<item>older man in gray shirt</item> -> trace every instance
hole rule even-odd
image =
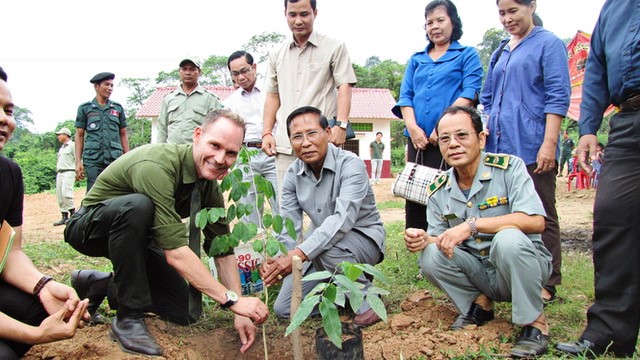
[[[266,285],[272,285],[291,272],[292,256],[297,255],[305,262],[304,273],[326,270],[333,272],[340,262],[376,264],[383,260],[386,234],[377,209],[364,162],[353,153],[336,147],[330,143],[331,131],[326,118],[317,108],[306,106],[295,110],[288,116],[286,124],[292,147],[298,159],[294,161],[285,174],[282,187],[281,216],[292,218],[298,234],[302,232],[303,212],[312,220],[304,242],[297,244],[290,238],[281,239],[291,251],[286,255],[262,264],[261,273]],[[292,287],[292,276],[286,276],[274,307],[274,312],[280,317],[289,317]],[[380,320],[365,300],[354,319],[354,323],[361,326],[368,326]],[[318,282],[306,281],[302,284],[304,296],[311,291]],[[372,283],[362,275],[358,280],[363,286],[363,296]]]

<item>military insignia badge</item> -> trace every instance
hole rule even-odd
[[[481,210],[485,210],[489,208],[496,207],[501,205],[505,205],[509,203],[509,201],[508,197],[504,196],[501,197],[495,196],[486,199],[482,202],[477,204],[478,209]]]
[[[509,155],[501,154],[486,154],[484,158],[484,164],[488,166],[496,167],[502,169],[507,169],[507,168],[509,164],[510,157]]]
[[[120,113],[121,112],[116,111],[118,110],[112,109],[110,112],[110,114],[114,116],[119,117]]]
[[[448,181],[448,177],[447,173],[443,173],[443,174],[437,177],[429,186],[427,190],[427,196],[431,197],[430,196],[444,184]]]

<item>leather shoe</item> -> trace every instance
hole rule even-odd
[[[601,355],[605,353],[605,349],[593,343],[588,340],[580,338],[577,341],[568,343],[559,343],[555,346],[557,350],[577,356],[582,355],[586,357],[593,357]]]
[[[542,334],[542,331],[530,325],[526,325],[522,329],[518,338],[512,348],[511,356],[515,358],[528,358],[541,355],[547,352],[549,336]]]
[[[493,309],[488,311],[483,309],[479,304],[473,303],[470,308],[466,315],[460,315],[453,324],[448,328],[451,330],[461,330],[465,328],[470,325],[482,326],[486,321],[494,320],[494,313]]]
[[[353,322],[354,324],[359,326],[362,327],[367,327],[372,325],[382,320],[381,319],[378,315],[377,315],[373,309],[369,309],[369,310],[361,314],[355,316]]]
[[[149,332],[143,318],[125,318],[119,319],[116,317],[112,321],[109,335],[112,340],[117,342],[123,351],[128,353],[158,356],[163,354],[162,348],[157,343],[153,337]]]
[[[97,312],[102,302],[107,295],[108,287],[111,273],[102,272],[94,270],[74,270],[71,275],[71,285],[76,291],[80,299],[89,298],[89,303],[87,309],[91,317],[89,324],[108,324],[110,320]]]

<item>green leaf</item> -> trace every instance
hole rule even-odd
[[[316,281],[325,280],[331,278],[332,274],[331,272],[324,270],[326,271],[322,271],[314,272],[305,276],[302,280],[303,281]]]
[[[329,283],[325,282],[321,282],[321,283],[316,284],[316,286],[309,292],[307,296],[309,296],[321,293],[329,286]]]
[[[208,219],[210,223],[214,223],[218,222],[219,219],[227,213],[222,209],[223,211],[224,212],[222,216],[220,214],[220,208],[213,208],[209,210],[208,215]]]
[[[280,251],[283,255],[287,255],[288,254],[288,250],[285,244],[280,242],[277,243],[279,243],[279,247]]]
[[[350,305],[354,312],[357,312],[363,303],[364,297],[360,289],[364,286],[351,280],[343,275],[339,274],[335,276],[336,282],[346,290],[346,294],[349,299]]]
[[[227,218],[229,221],[233,221],[236,217],[236,208],[235,204],[231,204],[227,210]]]
[[[388,290],[380,288],[375,286],[372,286],[367,289],[367,294],[387,295],[391,294],[390,293]]]
[[[289,218],[287,217],[285,220],[285,225],[287,232],[287,233],[294,241],[297,240],[297,235],[294,222]]]
[[[229,196],[229,198],[235,202],[239,201],[239,200],[242,196],[242,190],[240,187],[236,186],[234,186],[231,190]]]
[[[267,248],[266,246],[267,255],[271,257],[276,256],[279,250],[279,243],[277,240],[273,239],[269,239],[267,242]]]
[[[263,217],[263,223],[265,227],[266,228],[270,228],[273,224],[273,216],[270,214],[265,214]]]
[[[229,176],[231,175],[229,173],[228,175],[224,177],[220,185],[221,190],[224,192],[228,191],[232,187],[234,180],[233,176]]]
[[[323,327],[328,337],[334,345],[340,349],[342,348],[342,329],[338,313],[337,308],[333,302],[326,298],[323,298],[319,306],[319,309],[322,317],[323,323]]]
[[[247,228],[248,237],[248,241],[249,240],[253,238],[257,235],[258,231],[258,228],[256,224],[250,223],[245,223],[245,227]]]
[[[355,266],[348,262],[341,262],[340,265],[343,271],[344,275],[352,281],[356,281],[362,274],[363,270]]]
[[[337,306],[344,307],[346,302],[345,294],[344,290],[340,287],[336,287],[336,296],[334,302]]]
[[[254,212],[254,206],[251,204],[244,204],[244,214],[247,215],[248,215]]]
[[[253,242],[252,247],[254,251],[258,253],[262,253],[263,249],[264,249],[264,245],[262,241],[261,240],[257,240]]]
[[[368,303],[377,315],[386,323],[387,321],[387,312],[384,304],[380,297],[377,295],[369,292],[366,298]]]
[[[238,218],[238,219],[243,218],[241,217],[245,215],[245,207],[246,205],[242,203],[238,203],[237,205],[236,203],[236,214]]]
[[[280,234],[282,232],[283,228],[283,220],[282,216],[278,215],[277,215],[273,217],[273,230],[278,234]]]
[[[196,214],[195,221],[195,225],[200,229],[204,229],[208,223],[207,218],[208,209],[202,209]]]
[[[383,274],[380,270],[373,266],[369,264],[363,263],[365,264],[354,264],[354,266],[359,268],[363,270],[365,272],[373,276],[375,279],[380,281],[386,283],[388,282]]]
[[[298,309],[292,318],[291,322],[287,328],[285,334],[287,336],[300,326],[304,321],[308,318],[315,307],[320,301],[320,295],[314,295],[312,296],[306,296],[301,303]]]
[[[265,201],[264,196],[260,195],[258,195],[257,198],[257,205],[259,209],[264,209],[264,205]]]
[[[335,284],[328,284],[328,285],[324,293],[324,297],[331,301],[332,302],[334,302],[336,298],[337,288]]]

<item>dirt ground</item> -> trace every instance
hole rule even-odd
[[[481,346],[499,354],[509,354],[511,344],[503,342],[511,336],[512,327],[508,319],[497,319],[482,326],[481,330],[475,329],[453,332],[446,330],[456,317],[455,311],[449,303],[433,299],[427,290],[407,295],[407,300],[401,304],[402,312],[390,317],[388,324],[380,323],[363,331],[365,353],[366,359],[399,359],[401,355],[406,359],[416,358],[422,356],[429,359],[444,359],[470,351],[479,351]],[[156,318],[149,318],[146,323],[164,350],[164,359],[263,359],[262,340],[258,339],[246,355],[239,354],[239,341],[236,333],[229,324],[210,330],[195,326],[185,327],[172,324]],[[78,332],[74,339],[36,346],[27,354],[26,359],[143,359],[148,357],[125,354],[108,337],[108,325],[84,328]],[[590,248],[591,225],[594,190],[567,191],[566,177],[560,177],[557,184],[557,203],[564,247],[586,250]],[[63,227],[53,227],[52,223],[60,218],[54,194],[37,194],[26,196],[24,230],[26,242],[61,241]],[[293,357],[289,338],[285,338],[279,330],[271,329],[267,335],[270,359],[289,359]],[[377,203],[393,200],[403,200],[391,194],[392,179],[385,179],[374,187]],[[310,330],[303,334],[305,360],[315,359],[314,335]],[[405,219],[403,209],[381,210],[383,221],[389,223]],[[44,270],[50,275],[67,274],[73,269],[61,268]],[[84,191],[76,191],[76,205],[80,204]]]

